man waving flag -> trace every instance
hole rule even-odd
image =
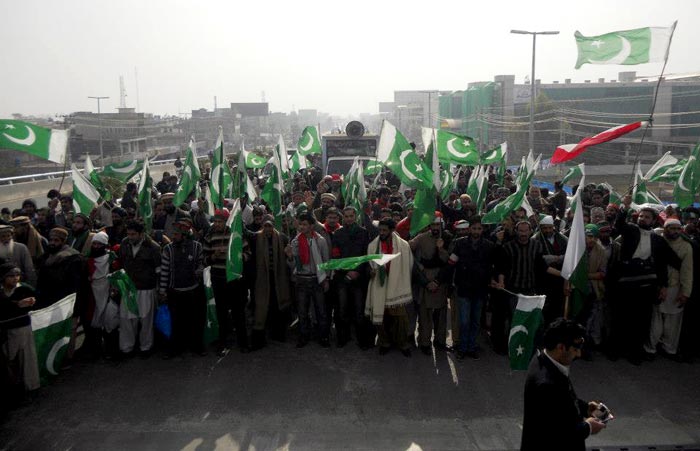
[[[195,156],[196,154],[196,150],[194,138],[192,136],[186,153],[186,157],[182,174],[177,191],[173,200],[173,206],[178,207],[186,201],[189,195],[195,188],[201,177],[201,173]]]

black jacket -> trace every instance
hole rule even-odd
[[[524,414],[521,447],[521,451],[532,450],[542,451],[551,450],[565,450],[570,451],[585,450],[585,439],[590,435],[590,427],[585,421],[588,407],[587,403],[577,397],[569,378],[560,371],[545,354],[541,353],[533,358],[530,364],[526,381],[524,395]]]
[[[358,225],[351,227],[343,227],[335,231],[333,234],[331,253],[331,258],[342,258],[362,256],[367,255],[367,248],[370,242],[369,232],[365,228]],[[364,276],[369,276],[369,264],[362,264],[355,269]],[[338,270],[334,277],[338,279],[344,277],[346,271]]]
[[[496,246],[491,242],[483,238],[479,239],[473,247],[471,238],[467,236],[458,239],[454,241],[451,253],[457,257],[457,261],[454,265],[455,272],[454,277],[454,283],[457,289],[457,295],[460,297],[477,296],[484,297],[488,294],[488,288],[492,278],[495,274]]]
[[[146,235],[135,257],[133,254],[132,245],[127,237],[122,242],[119,251],[119,259],[125,271],[133,281],[135,286],[139,290],[147,290],[157,288],[159,279],[155,270],[160,267],[161,261],[161,247]]]

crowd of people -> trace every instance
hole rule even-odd
[[[619,204],[611,203],[605,186],[580,186],[585,226],[589,290],[577,308],[567,301],[571,288],[560,275],[573,217],[564,187],[557,181],[553,194],[532,185],[526,197],[535,214],[519,207],[497,224],[485,224],[467,190],[468,169],[459,174],[449,198],[437,199],[432,223],[414,236],[410,235],[414,190],[404,189],[391,173],[383,174],[376,185],[368,179],[368,199],[362,212],[344,203],[339,173],[323,177],[317,166],[291,175],[285,195],[281,220],[260,200],[240,199],[244,224],[242,277],[228,282],[226,268],[230,236],[228,208],[215,209],[193,193],[183,205],[173,205],[179,177],[165,173],[153,188],[153,229],[148,232],[139,215],[137,184],[128,183],[120,200],[102,202],[89,214],[75,213],[71,195],[51,190],[46,208],[28,198],[17,211],[3,209],[0,221],[0,326],[2,330],[3,386],[35,390],[39,384],[28,311],[48,306],[72,293],[77,293],[73,316],[74,332],[68,359],[122,359],[137,355],[147,359],[156,350],[166,359],[188,351],[205,356],[209,345],[204,339],[207,314],[204,274],[209,273],[216,307],[218,338],[211,345],[220,356],[235,348],[244,353],[263,349],[269,341],[294,340],[299,349],[315,341],[320,347],[343,347],[354,341],[362,350],[377,348],[380,356],[396,349],[408,358],[414,353],[454,352],[457,359],[479,359],[481,348],[490,347],[498,354],[507,355],[510,324],[518,294],[546,294],[543,312],[545,325],[566,314],[585,327],[584,359],[604,354],[611,359],[626,358],[636,366],[661,354],[677,360],[692,361],[699,348],[700,325],[698,280],[692,267],[698,267],[700,236],[698,208],[635,206],[627,194]],[[370,254],[399,254],[387,265],[367,261],[350,270],[323,271],[318,265],[332,260]],[[484,211],[488,211],[515,190],[513,175],[508,172],[501,186],[491,173]],[[137,289],[136,307],[119,298],[119,292],[111,287],[107,276],[123,268]],[[170,307],[173,334],[166,340],[154,331],[154,314],[162,303]],[[248,171],[259,189],[264,182],[261,174]],[[78,329],[85,332],[81,347],[74,351]],[[204,167],[202,183],[211,171]]]

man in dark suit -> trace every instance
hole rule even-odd
[[[569,368],[574,359],[580,357],[585,335],[585,329],[573,321],[560,318],[551,324],[544,335],[545,350],[534,357],[529,367],[524,394],[524,414],[521,450],[585,450],[585,440],[589,435],[597,433],[607,426],[593,414],[599,412],[600,404],[592,401],[587,403],[577,397],[569,378]]]

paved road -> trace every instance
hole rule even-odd
[[[505,358],[486,351],[480,361],[454,361],[452,354],[440,353],[433,358],[416,353],[409,360],[397,352],[380,357],[375,350],[364,352],[350,345],[343,349],[323,349],[313,343],[300,351],[290,343],[273,343],[265,350],[245,355],[233,351],[222,359],[211,353],[205,357],[188,356],[164,362],[158,354],[147,360],[133,359],[117,364],[106,362],[76,364],[40,393],[36,401],[13,412],[0,429],[0,449],[35,450],[203,450],[220,449],[271,450],[323,450],[350,449],[381,450],[494,450],[519,448],[524,373],[510,373]],[[682,445],[684,450],[700,448],[700,365],[679,364],[662,358],[637,368],[624,361],[613,363],[599,356],[594,362],[575,362],[571,375],[580,397],[603,399],[618,417],[606,431],[588,441],[588,446],[607,450],[626,445]]]

